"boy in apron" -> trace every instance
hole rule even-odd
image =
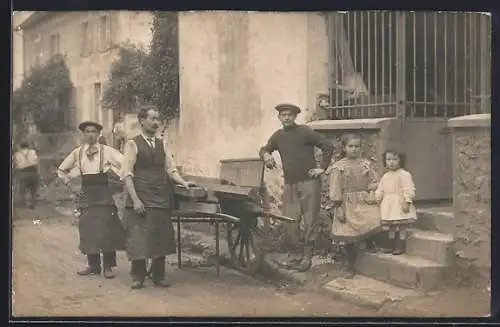
[[[82,253],[87,256],[88,264],[86,268],[76,273],[82,276],[103,274],[105,278],[114,278],[112,267],[116,267],[116,250],[124,249],[124,231],[118,216],[113,197],[113,189],[109,183],[109,175],[119,172],[123,159],[123,155],[112,147],[98,143],[98,137],[103,127],[98,123],[87,121],[78,125],[83,134],[86,142],[72,151],[63,161],[58,169],[58,175],[72,192],[69,172],[76,167],[80,172],[82,186],[78,199],[78,206],[80,211],[79,224],[80,243],[79,248]],[[101,268],[101,251],[103,255]]]

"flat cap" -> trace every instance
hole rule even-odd
[[[96,122],[92,121],[85,121],[81,123],[80,123],[78,127],[80,131],[84,131],[86,127],[91,126],[95,127],[99,133],[103,128],[103,126]]]
[[[293,104],[287,103],[281,103],[276,106],[275,109],[280,112],[284,110],[289,110],[293,111],[298,114],[301,112],[301,109],[297,106]]]

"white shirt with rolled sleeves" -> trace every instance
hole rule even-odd
[[[86,154],[87,149],[89,148],[89,144],[83,144],[83,151],[81,151],[81,147],[78,147],[71,152],[63,161],[58,168],[57,175],[64,181],[69,181],[71,171],[75,169],[81,170],[82,174],[98,174],[100,171],[100,144],[96,144],[98,151],[93,157],[91,161]],[[103,153],[103,172],[105,173],[110,170],[119,176],[124,157],[118,150],[106,145],[102,145]],[[81,152],[82,156],[80,159],[80,153]]]
[[[125,144],[124,151],[124,159],[122,167],[120,173],[120,178],[123,180],[129,176],[133,177],[134,176],[133,172],[137,157],[138,150],[135,141],[132,139]],[[165,156],[165,170],[170,177],[177,172],[177,169],[173,157],[167,149],[166,145],[164,141],[162,143],[164,148]],[[151,146],[151,144],[148,139],[143,133],[139,134],[144,138],[147,144]]]

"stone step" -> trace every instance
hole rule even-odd
[[[322,286],[324,292],[331,295],[336,299],[346,301],[359,306],[378,309],[386,303],[400,301],[407,298],[412,298],[425,296],[423,292],[419,292],[415,290],[401,288],[393,285],[360,275],[356,275],[353,279],[336,278]]]
[[[403,255],[396,255],[381,253],[372,253],[360,252],[357,261],[357,272],[362,275],[369,277],[400,287],[411,289],[429,290],[436,289],[444,281],[446,270],[446,266],[429,260],[405,254]]]
[[[410,229],[409,231],[406,247],[406,254],[430,260],[446,266],[453,266],[455,258],[454,245],[454,239],[452,234],[445,234],[433,231],[427,231],[415,229]]]
[[[421,209],[417,210],[418,218],[414,225],[416,229],[417,228],[423,230],[440,232],[446,234],[454,234],[456,227],[456,222],[454,219],[453,213],[450,211],[445,211],[433,210]]]

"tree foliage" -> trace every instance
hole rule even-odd
[[[103,106],[115,109],[119,111],[128,111],[135,108],[137,102],[143,103],[151,101],[153,87],[151,81],[148,77],[149,56],[146,50],[133,44],[124,44],[119,50],[118,59],[113,63],[110,71],[108,83],[103,98]]]
[[[172,12],[155,12],[151,25],[152,38],[149,48],[149,52],[135,45],[127,44],[121,47],[117,61],[113,65],[110,73],[108,86],[104,94],[104,105],[109,108],[125,111],[129,111],[139,104],[154,104],[159,108],[164,118],[170,119],[179,116],[178,49],[177,24],[177,14]]]
[[[13,98],[13,106],[14,120],[19,123],[22,116],[28,112],[32,115],[39,130],[44,133],[52,133],[59,132],[67,128],[61,122],[67,109],[59,104],[61,97],[66,96],[72,90],[73,86],[70,77],[68,68],[62,56],[55,56],[43,65],[33,67],[28,76],[25,77],[20,87],[14,91]]]
[[[178,117],[179,113],[179,68],[178,45],[178,16],[176,12],[155,12],[151,28],[152,34],[152,39],[150,47],[150,61],[151,77],[154,87],[152,102],[160,109],[167,119]]]

